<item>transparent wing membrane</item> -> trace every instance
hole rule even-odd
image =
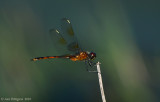
[[[63,35],[67,42],[67,48],[69,51],[76,52],[78,51],[79,53],[80,47],[79,49],[79,45],[73,30],[71,23],[68,19],[64,18],[61,20],[61,27],[63,34]]]
[[[54,29],[50,29],[50,31],[49,31],[52,39],[53,39],[54,42],[57,42],[63,45],[68,43],[65,41],[67,40],[65,40],[58,30]]]
[[[80,52],[81,48],[80,50],[78,42],[77,40],[74,34],[74,33],[71,23],[68,19],[64,18],[62,19],[61,20],[61,31],[59,31],[56,29],[50,29],[50,32],[49,30],[51,38],[56,49],[58,49],[61,53],[63,50],[63,53],[69,53],[70,51],[73,52],[77,53]]]
[[[66,50],[67,52],[67,42],[60,33],[57,29],[50,29],[49,31],[51,38],[52,41],[54,46],[56,49],[57,50],[61,52],[65,53]]]
[[[67,34],[71,37],[75,36],[74,35],[74,32],[70,21],[68,19],[64,18],[61,20],[61,27],[63,32]]]

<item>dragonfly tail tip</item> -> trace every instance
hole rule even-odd
[[[31,59],[31,61],[37,61],[37,59],[33,58],[35,59]]]

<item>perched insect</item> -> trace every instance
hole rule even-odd
[[[57,56],[53,56],[39,57],[33,58],[32,61],[35,61],[43,59],[60,58],[69,59],[73,61],[84,61],[90,65],[88,66],[93,66],[94,62],[93,64],[92,59],[93,61],[96,57],[96,53],[87,51],[83,51],[80,47],[73,31],[71,23],[68,19],[64,18],[61,20],[62,26],[61,24],[61,28],[63,32],[62,34],[56,29],[52,29],[48,32],[50,32],[50,35],[56,47],[61,47],[62,51],[64,49],[66,49],[71,52],[73,52],[73,54],[68,54]]]

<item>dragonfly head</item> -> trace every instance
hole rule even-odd
[[[91,52],[88,54],[90,59],[93,60],[96,58],[96,53],[92,52]]]

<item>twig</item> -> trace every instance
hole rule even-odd
[[[102,102],[106,102],[104,91],[103,86],[101,73],[100,66],[100,62],[98,62],[97,65],[98,76],[100,88],[102,98]]]

